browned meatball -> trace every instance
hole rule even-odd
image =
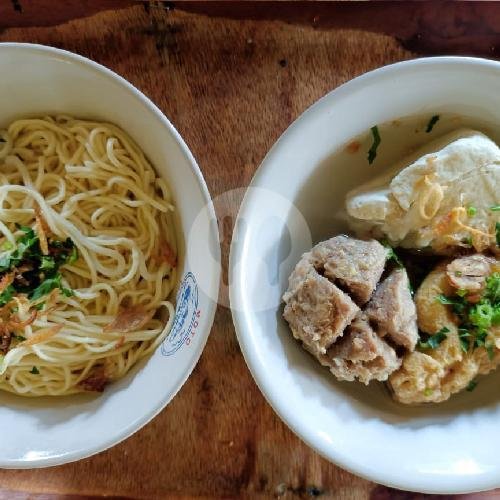
[[[418,318],[418,327],[431,336],[446,327],[446,338],[436,347],[406,354],[400,369],[391,374],[389,378],[389,386],[392,390],[394,399],[405,404],[413,404],[429,402],[441,402],[449,399],[451,395],[463,390],[479,374],[484,374],[496,368],[500,362],[500,350],[497,345],[489,357],[485,347],[478,347],[467,352],[462,349],[458,333],[458,321],[450,307],[435,299],[439,295],[451,296],[459,289],[467,289],[473,293],[479,291],[484,285],[486,279],[498,266],[498,261],[478,254],[439,264],[424,280],[415,296]],[[494,325],[489,331],[495,340],[500,334],[500,327]],[[482,275],[487,268],[487,275]],[[455,276],[457,270],[461,275]]]

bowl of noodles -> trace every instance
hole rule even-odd
[[[105,68],[82,57],[50,47],[9,43],[0,45],[2,108],[0,112],[0,423],[12,431],[4,434],[0,451],[0,467],[19,468],[51,466],[86,457],[110,447],[142,427],[166,405],[186,381],[201,354],[213,321],[219,280],[219,250],[217,229],[210,197],[201,172],[184,141],[158,108],[128,82]]]

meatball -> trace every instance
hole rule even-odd
[[[350,323],[360,309],[348,296],[327,279],[320,275],[312,268],[306,273],[293,289],[288,291],[284,296],[286,304],[284,311],[284,317],[290,324],[294,337],[302,341],[304,346],[313,354],[318,355],[326,353],[326,348],[330,346],[338,337],[342,335],[346,326]],[[298,269],[295,274],[300,273],[302,269]],[[294,276],[295,281],[298,276]]]
[[[383,272],[388,254],[388,249],[375,240],[360,240],[340,235],[319,244],[312,250],[311,254],[315,267],[323,270],[325,277],[338,284],[348,291],[355,301],[361,305],[369,300]]]
[[[373,380],[385,381],[392,372],[400,367],[401,361],[396,354],[395,350],[382,340],[371,327],[366,315],[362,313],[348,326],[345,335],[329,349],[326,363],[334,375],[340,380],[352,381],[356,379],[366,384]]]
[[[389,250],[375,240],[360,240],[343,236],[337,236],[315,246],[311,251],[304,254],[289,278],[289,287],[283,297],[285,303],[284,316],[290,326],[294,337],[339,379],[351,381],[357,379],[367,384],[372,380],[387,380],[388,376],[401,365],[401,360],[396,351],[397,347],[413,350],[417,339],[416,312],[410,291],[408,277],[403,269],[394,270],[381,282]]]
[[[404,346],[408,350],[413,351],[418,339],[417,317],[416,308],[410,292],[410,283],[406,272],[402,268],[392,272],[377,288],[366,309],[366,313],[369,319],[378,325],[378,332],[381,337],[389,336],[396,344]]]

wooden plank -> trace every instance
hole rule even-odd
[[[310,26],[316,29],[354,29],[386,34],[396,38],[404,48],[422,54],[449,54],[476,55],[497,58],[500,50],[500,3],[479,1],[471,2],[442,1],[438,2],[386,1],[356,2],[308,1],[300,0],[291,2],[250,0],[235,2],[222,0],[200,1],[183,0],[179,1],[127,0],[66,0],[62,3],[56,3],[52,0],[4,0],[0,5],[0,28],[23,26],[50,26],[110,9],[124,8],[135,3],[141,3],[148,8],[165,10],[176,9],[216,17],[246,20],[280,20],[290,23]]]
[[[198,1],[167,2],[183,10],[214,16],[236,19],[279,20],[291,23],[311,26],[317,29],[354,29],[386,34],[396,38],[404,48],[423,54],[438,55],[445,54],[478,55],[489,57],[498,57],[500,46],[500,5],[496,2],[462,2],[448,1],[432,2],[398,1],[373,1],[362,3],[349,1],[339,2],[323,1],[265,2],[265,7],[260,1],[230,2],[217,0],[208,2]]]
[[[124,8],[138,2],[131,0],[64,0],[64,2],[54,2],[54,0],[3,0],[0,4],[0,30],[10,27],[49,26],[53,26],[71,20],[83,17],[87,17],[104,10]]]

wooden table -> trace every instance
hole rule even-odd
[[[0,41],[23,41],[47,44],[73,51],[102,63],[125,77],[153,100],[173,122],[197,158],[213,196],[231,189],[247,186],[264,155],[292,120],[325,93],[355,76],[382,65],[427,54],[460,53],[494,57],[500,47],[500,8],[499,4],[419,3],[292,3],[213,3],[164,2],[134,3],[129,1],[97,0],[55,2],[51,0],[1,0],[0,5]],[[144,498],[187,497],[219,498],[224,497],[270,498],[411,499],[425,496],[393,491],[354,476],[320,458],[288,430],[266,403],[249,374],[237,344],[229,310],[219,306],[208,344],[192,376],[172,403],[149,425],[115,448],[80,462],[44,470],[22,471],[0,471],[0,498],[72,498],[76,495]],[[226,219],[221,228],[224,264],[227,260],[232,223]],[[238,200],[225,197],[220,206],[225,213],[236,213]],[[473,498],[495,498],[494,492]]]

